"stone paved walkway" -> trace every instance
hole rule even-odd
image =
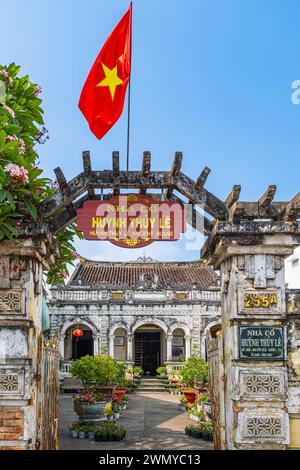
[[[120,442],[96,442],[86,439],[82,440],[78,438],[74,439],[70,435],[68,428],[69,423],[76,420],[77,416],[73,410],[72,395],[61,395],[60,449],[101,450],[109,450],[113,449],[120,450],[148,449],[149,450],[193,450],[213,449],[213,443],[199,439],[195,439],[184,434],[184,429],[187,424],[193,423],[186,414],[177,409],[178,397],[168,394],[149,393],[140,394],[138,393],[129,395],[129,405],[127,409],[123,414],[118,423],[126,429],[126,438]]]

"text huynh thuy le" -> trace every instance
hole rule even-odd
[[[161,217],[158,225],[158,218],[132,218],[130,221],[130,227],[143,228],[149,228],[147,227],[153,228],[157,223],[159,228],[170,229],[171,227],[171,220],[170,216],[165,216],[164,223]],[[103,217],[105,218],[99,217],[92,217],[92,228],[103,228],[107,226],[109,228],[125,228],[128,224],[127,218],[120,218],[122,219],[117,218]]]

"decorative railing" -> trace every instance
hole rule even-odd
[[[67,361],[65,362],[64,362],[61,368],[60,373],[62,376],[71,375],[69,371],[72,364],[72,361]]]
[[[215,301],[221,301],[221,293],[218,291],[199,291],[198,296],[198,300]]]
[[[102,299],[102,293],[98,291],[84,291],[80,290],[76,291],[70,290],[53,290],[52,293],[52,298],[55,299],[60,300],[81,301],[96,301]]]
[[[205,301],[211,301],[220,302],[221,296],[219,291],[197,291],[192,293],[192,299],[190,298],[188,292],[186,298],[179,297],[184,294],[174,292],[173,295],[163,291],[154,292],[156,291],[149,292],[141,291],[135,291],[128,297],[128,301],[132,298],[137,301],[145,300],[146,301],[158,301],[163,302],[167,300],[182,301],[196,300]],[[58,289],[56,290],[52,290],[52,297],[54,300],[69,301],[88,301],[111,300],[125,300],[127,296],[125,292],[112,292],[92,290],[74,290]]]
[[[185,363],[183,362],[179,362],[181,363],[176,363],[170,364],[170,362],[167,366],[168,372],[173,371],[177,371],[175,372],[179,371],[180,372],[183,368],[185,365]]]

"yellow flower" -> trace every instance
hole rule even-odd
[[[107,404],[105,407],[104,413],[105,415],[109,414],[112,409],[112,408],[111,404]]]

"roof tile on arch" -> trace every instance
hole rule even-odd
[[[137,261],[123,262],[90,261],[86,260],[77,264],[76,268],[71,278],[68,283],[68,287],[91,286],[94,288],[101,288],[105,287],[112,288],[132,288],[137,287],[143,274],[150,276],[156,274],[159,280],[159,285],[163,287],[185,287],[194,286],[198,288],[207,288],[211,286],[217,286],[218,282],[218,277],[214,270],[209,266],[201,264],[201,261],[181,262],[161,262],[147,258],[143,261],[140,257]]]

